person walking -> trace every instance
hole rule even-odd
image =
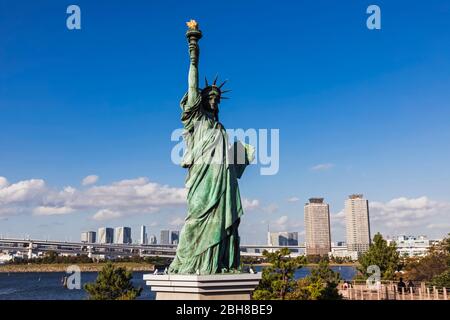
[[[403,278],[401,277],[397,285],[398,292],[401,294],[402,292],[402,287],[405,291],[406,289],[406,285],[404,281],[403,283]]]
[[[408,291],[412,292],[411,291],[413,292],[411,293],[415,293],[415,286],[412,280],[410,279],[407,284],[407,287]]]

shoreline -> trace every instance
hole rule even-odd
[[[359,265],[356,263],[347,263],[339,264],[329,263],[329,267],[339,267],[343,266],[348,267],[355,267],[355,268]],[[266,263],[248,264],[246,262],[245,266],[262,266],[260,267],[270,266],[270,263]],[[310,264],[305,264],[301,266],[303,267],[316,267],[320,264],[316,263],[308,263]]]
[[[74,265],[79,266],[82,272],[99,272],[104,267],[106,263],[83,263],[79,264],[75,263],[70,264],[66,263],[62,264],[14,264],[10,265],[6,264],[0,265],[0,273],[11,273],[44,272],[65,272],[69,266]],[[155,265],[151,264],[131,262],[113,262],[113,265],[117,267],[124,267],[133,272],[146,271],[153,272],[155,269]],[[329,264],[330,267],[338,267],[343,266],[356,268],[357,264],[347,263],[349,264]],[[265,267],[269,266],[269,263],[261,263],[257,264],[253,264],[252,266]],[[315,267],[319,264],[306,264],[301,267]],[[252,264],[245,264],[246,266],[250,266]]]
[[[74,263],[72,264],[29,264],[19,265],[21,264],[13,265],[0,265],[0,273],[16,273],[41,272],[45,273],[58,272],[66,272],[67,268],[72,265],[76,265],[80,268],[82,272],[99,272],[107,263],[84,263],[80,264]],[[113,265],[117,267],[124,267],[128,270],[135,272],[136,271],[154,271],[155,266],[152,264],[120,262],[116,263],[113,262]]]

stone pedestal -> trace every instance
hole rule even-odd
[[[203,275],[163,275],[145,274],[143,277],[147,285],[151,286],[151,290],[156,292],[156,300],[250,300],[250,295],[259,283],[263,273],[249,274],[251,273],[244,273],[242,274],[225,274]]]

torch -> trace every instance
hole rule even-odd
[[[190,20],[190,21],[186,23],[188,27],[188,29],[186,33],[186,36],[188,40],[189,44],[196,44],[198,41],[202,36],[202,34],[198,27],[198,23],[194,20]]]
[[[186,34],[189,44],[189,49],[191,61],[194,65],[198,64],[199,53],[198,44],[199,39],[202,37],[202,34],[198,27],[198,23],[194,20],[190,20],[190,21],[186,23],[188,27]]]

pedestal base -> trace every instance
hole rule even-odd
[[[250,300],[251,294],[258,284],[262,276],[262,273],[250,274],[225,274],[203,275],[159,275],[147,274],[142,278],[146,280],[146,284],[150,286],[152,291],[156,292],[156,300]]]

